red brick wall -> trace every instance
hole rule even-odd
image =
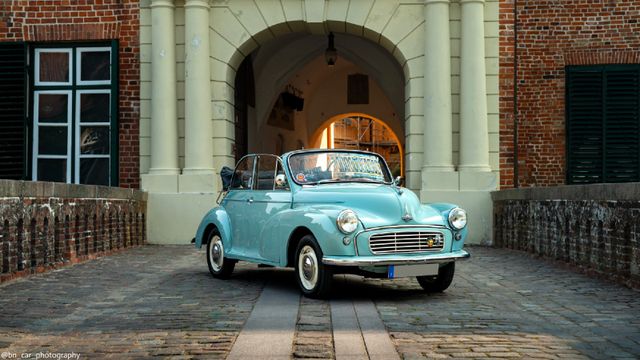
[[[564,66],[571,65],[640,63],[640,0],[540,0],[532,1],[518,0],[518,49],[517,53],[518,73],[518,134],[519,180],[520,186],[551,186],[565,183],[565,77]],[[513,187],[513,150],[514,86],[513,82],[514,48],[514,0],[500,0],[500,152],[501,188]]]
[[[139,188],[139,123],[140,113],[139,96],[140,92],[139,83],[139,0],[0,0],[0,41],[25,41],[29,42],[119,40],[119,181],[121,187]]]

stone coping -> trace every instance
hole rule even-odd
[[[491,194],[493,201],[522,200],[602,200],[625,201],[640,201],[640,183],[636,182],[634,183],[604,184],[574,185],[568,185],[549,187],[533,187],[513,189],[508,189],[492,192]]]
[[[31,197],[40,198],[71,198],[120,199],[142,201],[147,201],[147,193],[137,189],[90,185],[83,185],[51,182],[29,181],[0,180],[0,198],[5,197],[14,197],[27,198]]]

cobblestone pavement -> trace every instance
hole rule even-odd
[[[147,246],[79,265],[0,285],[0,352],[22,353],[51,352],[76,352],[87,358],[142,358],[150,356],[181,358],[224,358],[229,351],[268,279],[296,288],[293,272],[239,264],[232,280],[222,281],[211,278],[207,270],[204,255],[187,246],[169,247]],[[433,358],[640,358],[640,293],[614,284],[580,275],[522,253],[506,250],[471,247],[472,260],[458,264],[456,277],[451,288],[443,294],[429,295],[422,293],[416,280],[363,280],[359,277],[337,276],[333,299],[372,299],[400,354],[404,359]],[[331,301],[301,298],[292,350],[293,358],[335,358],[330,312]]]
[[[509,250],[471,247],[472,259],[458,264],[453,284],[444,294],[424,295],[414,279],[397,281],[381,280],[359,280],[349,277],[341,283],[342,296],[372,298],[401,355],[406,359],[437,358],[551,358],[640,359],[640,293],[609,282],[597,280],[558,267],[548,262],[531,257],[526,254]]]
[[[97,358],[113,358],[159,356],[178,356],[210,358],[224,358],[251,311],[265,282],[264,271],[246,270],[256,266],[239,264],[234,281],[215,280],[209,275],[203,253],[186,246],[146,246],[125,252],[0,286],[0,350],[16,354],[44,352],[60,353],[73,352]]]

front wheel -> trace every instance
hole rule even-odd
[[[209,240],[207,246],[207,260],[209,271],[214,277],[222,279],[228,279],[231,275],[234,269],[236,261],[225,257],[224,246],[221,237],[217,231],[212,231],[209,236]]]
[[[295,269],[297,282],[303,294],[308,297],[315,298],[320,298],[324,297],[329,293],[333,275],[331,269],[322,263],[322,252],[315,239],[312,235],[306,235],[301,240],[296,250]]]
[[[437,276],[418,276],[417,279],[418,282],[425,291],[429,293],[442,292],[448,288],[452,282],[454,276],[455,270],[455,262],[451,262],[439,268],[439,272]]]

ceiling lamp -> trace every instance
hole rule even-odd
[[[334,36],[332,32],[330,32],[328,36],[328,47],[325,52],[325,58],[328,66],[330,67],[334,66],[337,60],[337,51],[334,45]]]

